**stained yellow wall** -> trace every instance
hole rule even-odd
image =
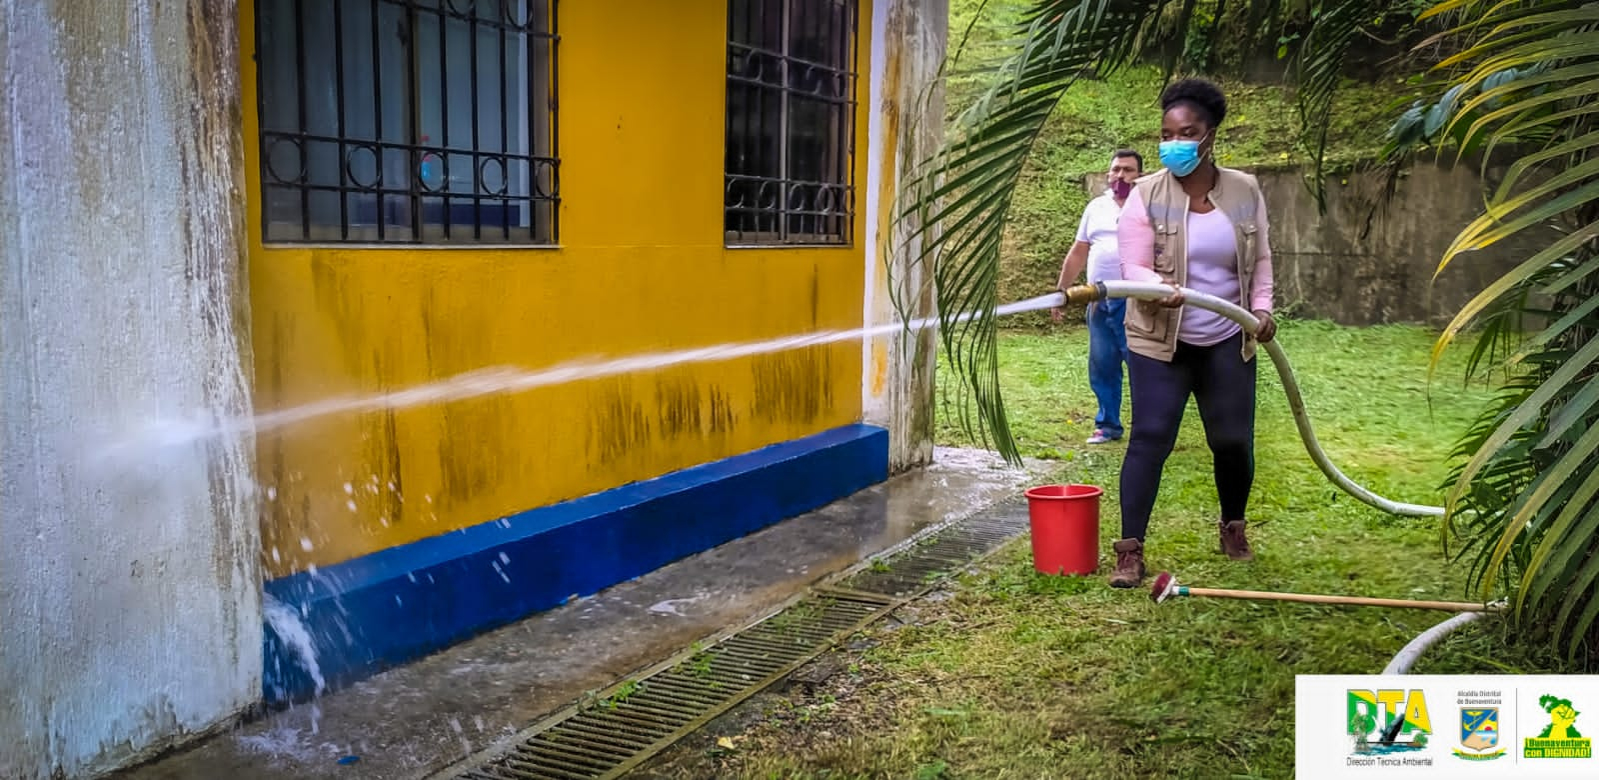
[[[559,249],[264,247],[261,236],[252,7],[240,3],[248,187],[250,277],[257,412],[336,397],[393,391],[480,368],[510,364],[534,369],[581,357],[632,355],[861,325],[864,265],[860,248],[731,250],[723,248],[722,219],[726,12],[723,0],[586,0],[559,3],[558,113],[562,194]],[[400,410],[325,417],[258,435],[260,481],[266,492],[263,543],[271,576],[304,570],[850,423],[861,415],[861,348],[853,342],[732,362],[698,365]],[[856,192],[864,186],[867,154],[856,154]],[[866,115],[856,119],[856,149],[866,149]],[[867,106],[865,73],[861,73],[859,103]],[[864,235],[864,215],[857,215],[854,235]],[[871,61],[862,40],[859,67]],[[861,33],[871,12],[863,1]]]

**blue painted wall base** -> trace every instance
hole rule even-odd
[[[881,427],[852,425],[389,549],[309,573],[303,572],[265,583],[266,594],[299,612],[315,645],[318,665],[329,689],[335,689],[494,628],[631,579],[670,563],[835,501],[888,478],[888,435]],[[265,635],[264,694],[269,705],[308,699],[316,690],[303,660],[269,623]]]

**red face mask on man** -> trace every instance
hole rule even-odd
[[[1125,200],[1128,196],[1133,188],[1133,184],[1120,178],[1111,181],[1111,192],[1116,200]]]

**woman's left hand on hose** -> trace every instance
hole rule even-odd
[[[1276,329],[1274,320],[1270,312],[1262,310],[1257,310],[1253,313],[1259,322],[1259,325],[1255,335],[1256,339],[1259,343],[1265,343],[1269,342],[1274,338]]]

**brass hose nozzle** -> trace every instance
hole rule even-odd
[[[1106,296],[1106,287],[1101,283],[1073,285],[1061,291],[1064,295],[1067,303],[1076,305],[1090,303],[1102,299]]]

